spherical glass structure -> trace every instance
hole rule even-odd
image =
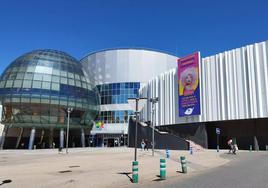
[[[10,64],[1,76],[0,85],[0,99],[3,106],[3,123],[15,127],[51,127],[60,128],[66,126],[67,118],[67,107],[74,109],[70,114],[70,128],[76,128],[87,127],[92,125],[94,119],[98,112],[99,98],[97,91],[87,75],[83,71],[80,63],[74,58],[63,52],[52,50],[37,50],[28,53],[18,58]]]

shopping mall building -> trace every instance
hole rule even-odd
[[[70,110],[68,147],[103,146],[118,146],[127,145],[128,118],[132,113],[131,107],[127,104],[127,99],[132,97],[137,97],[140,87],[145,84],[152,78],[158,75],[162,72],[176,67],[177,57],[162,52],[142,49],[112,49],[89,54],[83,58],[80,62],[66,53],[54,50],[38,50],[27,53],[18,58],[11,63],[2,74],[0,82],[0,100],[3,107],[2,123],[4,126],[1,132],[1,148],[45,148],[62,147],[66,146],[66,142],[68,118],[68,109]]]
[[[108,147],[128,145],[129,119],[134,114],[126,99],[141,96],[149,99],[159,97],[156,106],[155,116],[152,117],[152,104],[148,101],[141,113],[141,121],[148,123],[155,122],[158,131],[165,131],[176,135],[186,140],[190,140],[206,148],[215,148],[216,133],[215,129],[220,127],[220,146],[225,148],[227,139],[235,137],[239,145],[243,148],[247,148],[251,144],[261,149],[268,145],[268,98],[268,41],[223,52],[209,57],[200,58],[198,75],[200,96],[199,100],[200,114],[179,117],[179,86],[177,62],[179,58],[174,55],[159,51],[143,49],[110,49],[88,54],[79,61],[64,52],[52,50],[36,50],[23,55],[12,62],[2,74],[0,82],[0,99],[2,106],[2,121],[3,127],[0,147],[5,148],[52,148],[66,145],[66,133],[68,121],[68,108],[70,117],[69,147],[82,147],[89,146]]]
[[[200,106],[200,115],[179,117],[179,78],[178,74],[180,71],[177,67],[171,70],[161,74],[157,77],[149,81],[141,90],[141,96],[149,98],[159,97],[159,102],[156,107],[156,116],[152,119],[151,110],[151,105],[149,101],[142,114],[144,119],[155,121],[160,130],[171,132],[185,139],[190,140],[206,148],[216,148],[217,139],[216,128],[220,128],[219,142],[220,148],[227,148],[227,139],[235,138],[239,147],[243,149],[249,149],[251,144],[256,150],[265,149],[268,144],[268,46],[268,41],[258,43],[227,51],[211,56],[200,59],[199,66]]]

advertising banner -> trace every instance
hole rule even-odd
[[[200,54],[201,53],[197,52],[193,54],[185,57],[178,60],[178,89],[179,94],[178,98],[179,106],[179,117],[189,116],[196,115],[200,115],[200,97],[199,76],[199,66]]]

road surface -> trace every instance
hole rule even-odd
[[[268,152],[251,152],[239,153],[239,151],[237,155],[225,154],[220,155],[223,157],[232,159],[232,162],[217,168],[208,171],[202,174],[197,175],[187,178],[174,178],[163,181],[156,183],[151,183],[144,186],[150,188],[150,187],[157,188],[192,188],[268,188]]]

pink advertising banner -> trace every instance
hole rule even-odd
[[[197,52],[195,53],[187,56],[178,60],[178,88],[179,116],[181,117],[195,115],[199,115],[201,114],[200,109],[200,97],[199,76],[199,66],[200,54],[201,53]]]

